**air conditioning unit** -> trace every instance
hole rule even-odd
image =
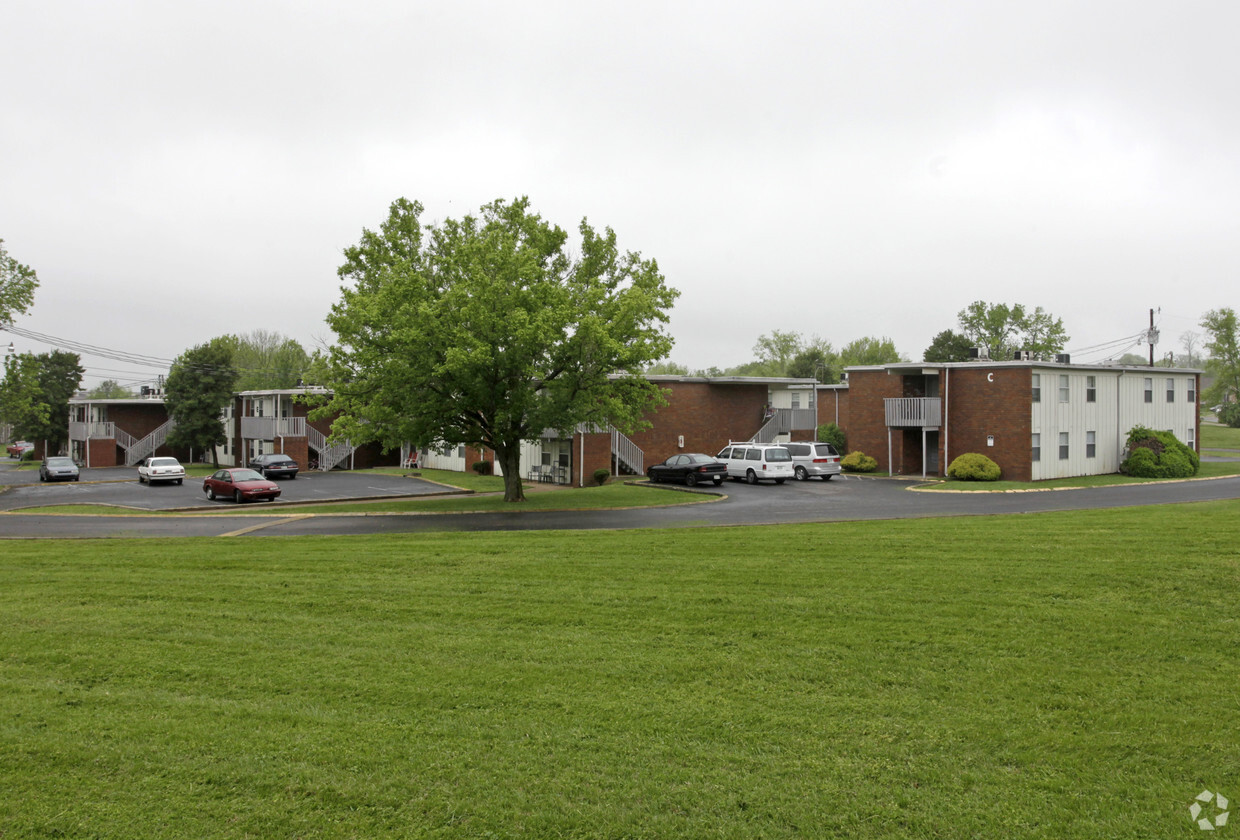
[[[1060,364],[1070,364],[1070,354],[1056,354],[1056,362]]]
[[[1017,350],[1014,354],[1014,360],[1019,361],[1032,361],[1032,355],[1031,351],[1025,350]]]

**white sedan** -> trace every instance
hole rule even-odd
[[[185,476],[185,469],[174,457],[149,457],[141,462],[138,467],[138,480],[140,484],[144,482],[150,484],[161,481],[173,482],[178,485],[182,484]]]

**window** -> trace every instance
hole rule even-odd
[[[1069,402],[1070,391],[1069,378],[1067,375],[1059,375],[1059,403],[1065,403]]]
[[[1092,431],[1086,431],[1086,457],[1091,459],[1096,457],[1096,432]]]
[[[1040,374],[1032,374],[1032,402],[1039,403],[1041,394],[1040,379]]]
[[[1186,445],[1191,449],[1196,450],[1195,441],[1195,429],[1190,426],[1187,431],[1186,440]]]
[[[1096,376],[1088,376],[1086,384],[1086,402],[1092,403],[1096,401]]]
[[[798,392],[791,392],[791,409],[797,409],[801,408],[800,403],[801,394]]]
[[[1041,448],[1040,443],[1040,433],[1034,433],[1032,436],[1032,461],[1036,462],[1040,461]]]
[[[1065,460],[1069,458],[1069,433],[1065,432],[1059,432],[1059,460]]]
[[[1175,381],[1172,377],[1165,380],[1166,388],[1166,403],[1173,403],[1175,394]]]
[[[1189,378],[1187,386],[1187,401],[1191,404],[1195,404],[1197,399],[1196,394],[1196,385],[1195,378]]]
[[[1153,403],[1153,378],[1144,378],[1144,403]]]

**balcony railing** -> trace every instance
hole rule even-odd
[[[302,417],[279,418],[271,417],[241,417],[241,438],[249,440],[274,440],[279,437],[306,437],[306,418]]]
[[[942,398],[889,398],[884,400],[887,427],[913,427],[936,428],[941,427],[942,411]]]
[[[111,422],[86,422],[74,421],[69,423],[69,437],[73,440],[107,439],[116,437],[115,423]]]

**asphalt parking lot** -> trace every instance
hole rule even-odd
[[[147,537],[336,535],[462,531],[566,530],[697,527],[1008,514],[1153,505],[1240,498],[1240,477],[1099,487],[1074,490],[1035,490],[1001,493],[973,492],[915,492],[920,481],[843,475],[831,481],[788,482],[782,485],[725,482],[720,488],[679,489],[710,503],[610,510],[507,510],[483,513],[316,514],[313,508],[292,508],[287,501],[316,501],[436,494],[446,488],[417,478],[356,473],[315,474],[280,483],[288,500],[270,505],[243,505],[261,516],[193,515],[203,509],[226,513],[238,507],[231,502],[208,502],[202,495],[200,479],[181,486],[139,486],[131,471],[87,471],[83,484],[38,485],[37,474],[0,495],[0,538]],[[121,504],[140,509],[182,512],[186,515],[132,516],[22,514],[21,508],[74,503]],[[0,485],[16,478],[0,465]]]
[[[232,501],[208,501],[203,493],[201,477],[187,477],[182,485],[167,483],[150,485],[137,483],[136,468],[81,469],[81,481],[40,483],[37,470],[15,470],[13,465],[0,465],[0,485],[6,485],[6,491],[0,494],[0,510],[70,504],[112,505],[151,511],[214,509],[235,507]],[[314,502],[438,494],[454,490],[413,476],[339,472],[301,474],[295,479],[277,481],[281,489],[281,497],[273,506],[295,502]],[[245,507],[263,507],[267,506],[247,503]]]

